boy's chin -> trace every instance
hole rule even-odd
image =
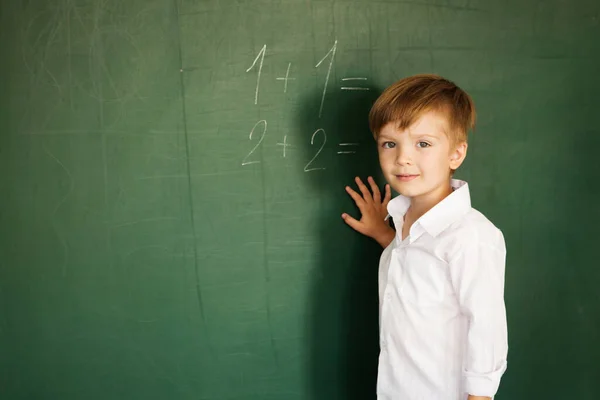
[[[430,187],[418,177],[418,178],[407,182],[405,181],[397,180],[389,185],[396,191],[396,192],[406,197],[411,198],[416,198],[427,194],[431,192],[432,188]]]
[[[390,180],[389,183],[393,190],[402,195],[406,197],[413,197],[417,196],[423,192],[421,188],[413,182],[403,182],[396,180]]]

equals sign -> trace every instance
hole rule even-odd
[[[367,87],[353,86],[343,86],[342,85],[341,90],[358,90],[367,91],[371,89]],[[344,82],[349,81],[365,81],[368,79],[365,77],[351,77],[349,78],[342,78],[343,83]]]
[[[339,146],[344,149],[349,149],[351,148],[359,145],[359,143],[340,143]],[[336,153],[338,154],[354,154],[357,152],[354,150],[341,150]]]

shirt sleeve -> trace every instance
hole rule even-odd
[[[463,374],[466,392],[471,395],[493,397],[497,392],[501,378],[507,367],[508,338],[504,294],[504,284],[506,252],[504,238],[501,231],[497,230],[488,238],[481,238],[482,234],[469,235],[462,247],[450,263],[450,275],[457,296],[461,311],[468,319],[467,343]]]

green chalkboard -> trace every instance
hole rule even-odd
[[[598,259],[600,114],[597,109],[600,86],[600,3],[594,0],[505,1],[459,0],[369,1],[67,0],[6,1],[0,7],[0,399],[122,399],[287,400],[375,399],[378,340],[376,276],[380,250],[375,243],[350,230],[339,217],[342,212],[358,213],[343,189],[356,176],[379,175],[375,146],[366,123],[369,107],[384,87],[409,74],[431,72],[449,77],[473,95],[480,114],[466,163],[456,176],[470,182],[474,205],[503,230],[507,241],[506,301],[509,321],[509,366],[497,399],[596,399],[598,387],[600,348],[600,263]]]

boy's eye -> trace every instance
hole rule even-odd
[[[383,148],[390,149],[395,147],[395,143],[393,142],[386,141],[388,142],[384,142],[382,145]]]
[[[417,143],[417,146],[421,148],[425,148],[430,146],[430,144],[426,142],[422,141],[421,141]]]

